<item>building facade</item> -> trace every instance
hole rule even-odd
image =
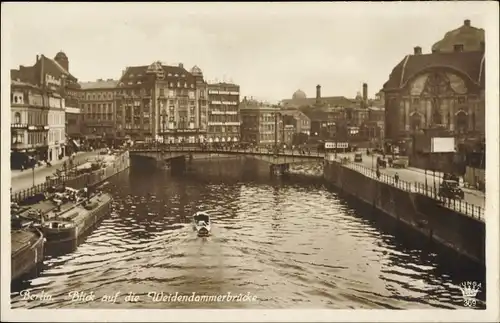
[[[281,113],[284,119],[285,125],[293,125],[296,133],[301,133],[305,135],[309,136],[311,131],[311,121],[308,116],[304,114],[304,113],[297,109],[281,109]]]
[[[66,134],[66,138],[68,143],[66,153],[70,154],[79,150],[82,144],[81,137],[83,133],[83,116],[80,108],[68,107],[67,105],[65,108]]]
[[[48,96],[49,105],[48,120],[49,127],[48,134],[48,156],[47,160],[52,162],[61,159],[65,156],[66,144],[66,134],[65,103],[63,98],[59,97],[54,97]]]
[[[38,152],[31,157],[42,160],[54,161],[63,157],[66,150],[66,139],[65,102],[66,88],[74,86],[76,79],[68,71],[68,61],[66,55],[60,51],[53,60],[43,55],[37,55],[34,66],[21,66],[17,69],[11,69],[11,81],[13,86],[13,90],[18,89],[17,85],[24,84],[24,103],[29,102],[28,111],[26,115],[28,124],[33,123],[31,127],[31,133],[29,128],[24,139],[24,143],[32,142],[38,148]],[[15,113],[13,114],[14,122],[20,116]],[[13,97],[15,106],[15,97],[19,100],[20,96],[18,94]],[[77,91],[74,91],[74,96],[78,95]],[[60,64],[61,61],[65,67]],[[25,154],[30,152],[24,151]]]
[[[18,81],[12,79],[11,84],[11,167],[16,169],[28,167],[28,159],[31,157],[37,160],[47,160],[48,152],[48,143],[47,139],[49,130],[49,124],[48,119],[49,107],[44,104],[43,90],[36,86]]]
[[[80,82],[81,92],[79,103],[83,123],[82,132],[83,137],[88,144],[94,147],[104,144],[112,145],[116,137],[115,110],[115,104],[118,81],[110,79],[105,80],[100,79],[94,82]]]
[[[469,20],[465,20],[464,25],[457,29],[446,33],[445,37],[433,46],[432,53],[423,54],[421,47],[415,47],[412,55],[405,56],[402,60],[393,70],[383,89],[385,100],[385,136],[387,141],[393,144],[411,141],[412,136],[421,132],[439,130],[459,138],[471,137],[480,138],[484,137],[485,125],[485,104],[484,97],[485,81],[484,30],[472,27]]]
[[[283,116],[279,107],[253,100],[247,100],[246,96],[240,104],[241,122],[241,141],[253,144],[267,146],[282,143],[284,137]]]
[[[207,132],[208,142],[236,142],[240,141],[240,111],[239,107],[240,95],[240,89],[238,85],[226,83],[216,83],[214,84],[208,84],[208,128]]]
[[[136,66],[127,68],[118,82],[116,110],[116,124],[119,135],[126,138],[144,141],[158,141],[168,143],[194,143],[204,141],[206,137],[206,112],[208,107],[206,97],[206,87],[201,70],[197,67],[192,68],[192,73],[186,70],[182,64],[175,66],[165,65],[160,62],[155,62],[148,66]]]

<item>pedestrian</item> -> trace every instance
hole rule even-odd
[[[378,179],[380,179],[381,173],[378,167],[377,167],[376,171],[376,175]]]
[[[397,185],[399,178],[399,176],[397,172],[394,176],[395,182]]]

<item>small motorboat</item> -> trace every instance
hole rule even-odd
[[[193,226],[199,236],[206,236],[210,235],[211,227],[211,223],[210,216],[205,212],[198,212],[194,214],[193,219]]]

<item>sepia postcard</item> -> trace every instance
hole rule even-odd
[[[7,322],[169,321],[174,322],[329,322],[338,321],[499,322],[499,308],[499,26],[498,3],[485,1],[421,2],[269,2],[265,3],[173,2],[84,3],[14,2],[2,3],[1,316]]]

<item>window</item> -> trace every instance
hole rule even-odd
[[[456,119],[457,131],[461,133],[466,132],[468,129],[468,118],[465,112],[463,111],[459,111],[456,116]]]
[[[458,96],[458,104],[464,104],[466,100],[464,96],[460,96],[459,98]]]
[[[16,112],[15,115],[15,122],[16,124],[20,124],[21,122],[21,114],[18,112]]]
[[[418,97],[413,97],[412,99],[412,103],[415,104],[415,105],[420,103],[420,101]]]

